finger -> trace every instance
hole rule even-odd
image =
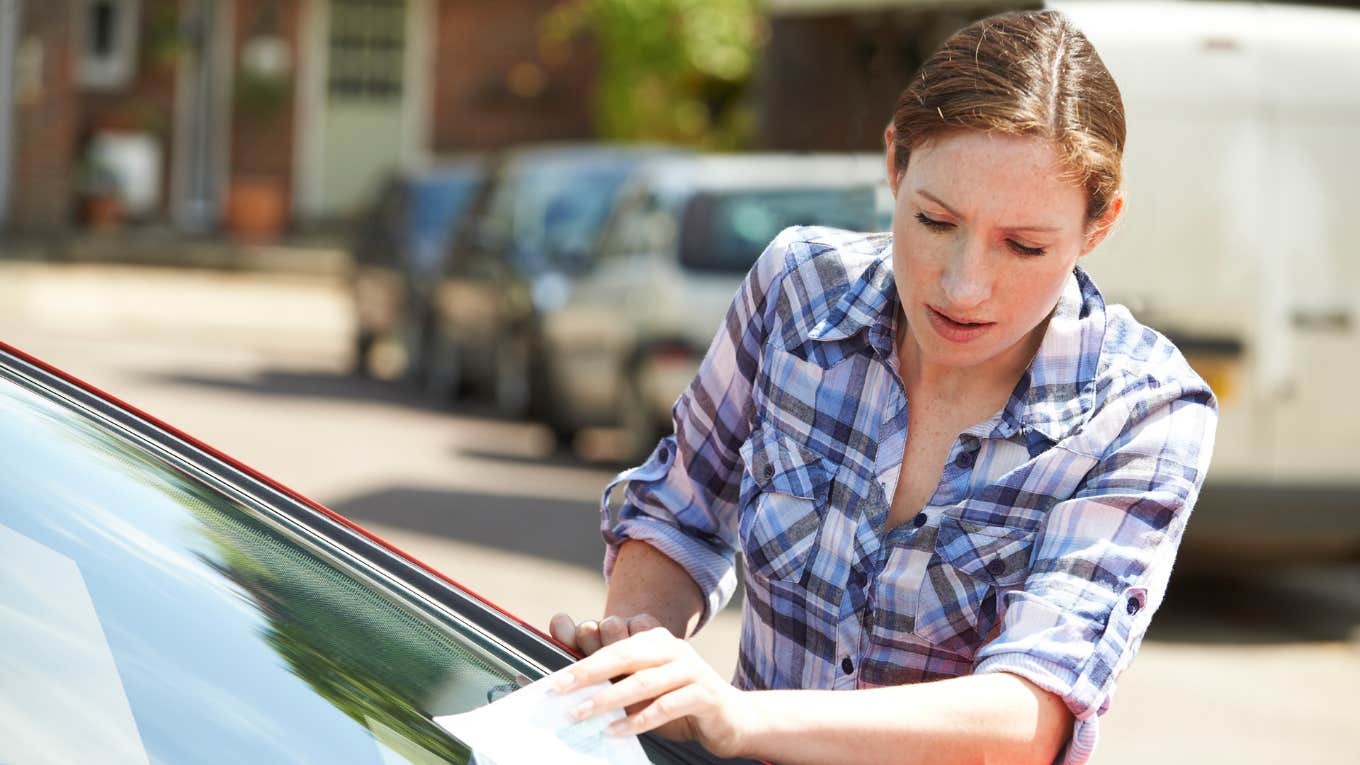
[[[619,642],[629,637],[628,621],[618,616],[610,616],[600,621],[599,626],[602,645],[608,645]]]
[[[640,614],[629,618],[628,623],[628,631],[630,635],[638,634],[642,632],[662,626],[659,619],[649,614]]]
[[[694,672],[683,662],[672,662],[639,671],[605,688],[577,707],[573,712],[579,720],[613,709],[624,708],[642,702],[648,702],[696,680]]]
[[[552,617],[549,626],[549,631],[552,638],[574,650],[579,650],[576,640],[576,623],[568,614],[560,612]]]
[[[617,735],[640,734],[657,728],[687,715],[702,713],[711,710],[715,702],[713,691],[704,686],[693,683],[661,696],[636,712],[611,724],[607,729],[610,734]]]
[[[592,620],[587,620],[576,625],[576,637],[579,650],[587,656],[596,653],[602,646],[599,630],[599,622]]]
[[[603,648],[578,662],[562,673],[557,683],[557,689],[564,692],[574,688],[586,686],[664,663],[677,655],[677,648],[686,645],[663,628],[656,628]],[[583,624],[578,626],[578,640],[585,641],[586,637],[581,634]]]

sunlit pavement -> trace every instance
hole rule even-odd
[[[53,266],[0,261],[0,337],[158,416],[350,517],[533,624],[543,625],[556,610],[592,616],[602,604],[597,503],[602,486],[620,465],[551,450],[547,433],[536,426],[494,420],[472,405],[437,412],[397,385],[348,376],[350,315],[342,283],[326,278],[109,266]],[[1133,669],[1122,679],[1115,703],[1103,722],[1099,763],[1288,763],[1353,761],[1360,747],[1356,713],[1360,686],[1360,567],[1298,571],[1272,578],[1178,579]],[[704,655],[725,673],[734,665],[739,612],[731,607],[695,641]]]

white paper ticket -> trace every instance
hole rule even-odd
[[[574,708],[608,686],[601,683],[562,694],[552,687],[557,675],[550,675],[483,707],[461,714],[435,717],[433,721],[470,746],[477,765],[517,765],[521,763],[553,763],[561,765],[645,765],[649,763],[636,736],[611,736],[605,730],[609,724],[624,717],[623,710],[615,710],[578,721],[570,714]]]

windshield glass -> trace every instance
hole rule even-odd
[[[112,429],[0,376],[0,443],[7,444],[0,468],[0,735],[7,763],[60,762],[322,762],[331,763],[466,762],[467,750],[429,720],[432,715],[468,711],[513,688],[518,668],[496,658],[470,629],[436,618],[256,509],[164,461]]]
[[[457,231],[480,186],[480,178],[473,172],[430,176],[413,182],[408,189],[408,209],[407,230],[409,241],[409,255],[412,273],[418,278],[432,274]]]
[[[745,274],[768,244],[782,229],[795,225],[817,225],[860,231],[874,230],[877,224],[874,187],[784,189],[696,194],[686,208],[682,225],[681,258],[684,265],[695,270]]]
[[[627,176],[632,164],[620,161],[584,161],[578,162],[549,162],[526,169],[516,180],[517,197],[515,202],[514,231],[516,265],[531,273],[543,268],[582,260],[588,256],[610,211],[619,188]]]

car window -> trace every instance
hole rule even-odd
[[[354,253],[355,259],[361,263],[388,266],[396,265],[398,254],[398,237],[405,214],[404,200],[408,184],[393,176],[384,183],[374,198],[373,202],[358,223]]]
[[[795,225],[818,225],[860,231],[877,229],[874,187],[866,185],[862,187],[786,189],[695,194],[686,207],[682,222],[681,263],[695,270],[737,273],[745,273],[768,244],[782,229]]]
[[[533,272],[552,265],[570,264],[578,265],[590,256],[620,188],[632,166],[621,162],[583,162],[546,163],[526,168],[516,182],[518,190],[514,207],[513,237],[516,265],[526,271]]]
[[[493,644],[485,635],[400,589],[335,547],[290,525],[282,514],[146,446],[134,435],[46,390],[0,372],[0,443],[7,444],[0,468],[0,729],[6,763],[63,762],[189,762],[464,763],[468,749],[429,720],[435,715],[465,712],[517,687],[516,675],[542,673]]]
[[[669,248],[672,244],[675,226],[673,219],[664,209],[655,194],[648,193],[635,196],[624,202],[615,210],[602,238],[600,249],[600,259],[627,257]]]
[[[437,268],[439,259],[446,251],[476,196],[479,186],[478,178],[470,173],[426,178],[411,184],[408,191],[408,212],[406,224],[408,246],[407,255],[412,273],[418,277],[430,276]]]

